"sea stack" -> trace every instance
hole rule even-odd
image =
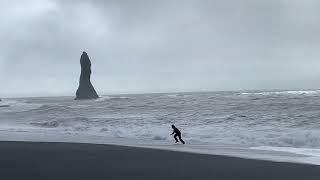
[[[91,74],[91,62],[86,52],[83,52],[80,59],[81,68],[81,72],[78,89],[76,93],[76,100],[89,99],[95,99],[99,98],[99,97],[94,88],[90,80]]]

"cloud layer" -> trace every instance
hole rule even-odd
[[[82,51],[87,51],[93,63],[92,82],[100,93],[126,93],[216,90],[262,89],[320,88],[320,78],[320,12],[319,14],[320,2],[316,0],[272,0],[266,1],[244,0],[205,0],[201,1],[163,0],[159,1],[131,0],[118,1],[114,0],[77,1],[47,0],[33,0],[27,1],[14,0],[1,3],[0,12],[0,37],[1,41],[0,48],[0,96],[37,95],[73,95],[77,87],[80,70],[79,59]]]

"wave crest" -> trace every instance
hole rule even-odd
[[[320,90],[302,90],[298,91],[275,91],[259,92],[244,92],[240,94],[242,95],[262,95],[266,96],[275,95],[309,95],[320,94]]]

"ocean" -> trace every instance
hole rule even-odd
[[[236,147],[259,150],[288,152],[307,156],[320,157],[320,90],[312,90],[308,91],[255,91],[191,93],[147,94],[117,95],[103,96],[96,100],[85,100],[77,101],[72,97],[41,97],[19,98],[4,98],[0,103],[0,140],[62,141],[81,141],[81,138],[87,139],[86,142],[95,139],[105,143],[111,142],[115,143],[119,142],[132,144],[157,145],[173,145],[174,141],[171,132],[171,124],[175,124],[182,132],[182,136],[188,145],[196,145]]]

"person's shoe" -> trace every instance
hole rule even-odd
[[[178,141],[174,142],[176,143],[180,142]]]

